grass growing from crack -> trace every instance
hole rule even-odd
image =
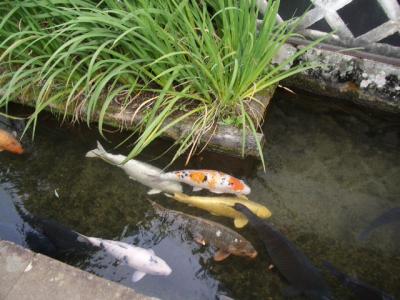
[[[138,100],[137,95],[149,93],[156,96],[137,104],[137,112],[145,116],[133,129],[139,136],[127,158],[135,157],[153,141],[171,127],[190,118],[192,126],[176,143],[178,147],[174,159],[186,152],[189,159],[199,148],[201,137],[213,133],[218,122],[230,120],[242,128],[242,155],[244,151],[247,133],[256,136],[258,128],[249,109],[251,102],[258,101],[255,95],[262,90],[270,88],[281,80],[311,67],[308,63],[286,68],[299,56],[320,41],[315,42],[299,51],[277,66],[271,62],[286,41],[295,35],[292,24],[275,22],[280,1],[271,1],[261,23],[257,24],[258,9],[255,0],[244,1],[226,0],[143,0],[133,1],[104,0],[99,2],[90,0],[26,1],[0,1],[0,68],[5,70],[0,76],[3,91],[0,100],[0,107],[6,106],[9,101],[27,91],[31,91],[33,86],[40,87],[35,94],[35,111],[29,119],[27,127],[35,127],[39,113],[51,104],[62,104],[66,112],[73,111],[77,120],[83,115],[89,125],[98,113],[98,129],[102,135],[105,116],[117,97],[122,110]],[[261,146],[259,141],[257,145],[264,166]]]

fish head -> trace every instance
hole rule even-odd
[[[244,186],[244,187],[241,193],[243,195],[247,195],[251,193],[251,188],[246,184],[242,181],[242,182]]]
[[[232,192],[239,195],[245,195],[250,194],[251,190],[249,186],[242,180],[238,179],[234,177],[230,177],[228,181],[228,186],[230,190],[230,192]]]
[[[19,142],[11,135],[7,133],[2,133],[4,134],[0,134],[0,148],[1,148],[9,152],[16,154],[21,154],[25,151],[24,150]]]
[[[250,242],[236,238],[235,238],[233,242],[228,248],[228,251],[234,255],[239,256],[246,256],[251,258],[255,258],[258,254]]]
[[[22,154],[24,153],[24,149],[23,148],[19,142],[15,140],[10,143],[6,149],[7,150],[12,153],[17,154]]]
[[[149,274],[156,275],[167,276],[171,274],[172,270],[166,262],[162,259],[154,254],[154,252],[150,252],[148,258],[147,256],[147,261],[144,266],[143,271]]]
[[[256,215],[260,218],[267,218],[271,217],[272,214],[270,210],[264,206],[263,206],[258,209],[257,208]]]

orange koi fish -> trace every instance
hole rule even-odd
[[[0,152],[5,150],[6,151],[16,154],[21,154],[25,151],[24,150],[21,145],[12,134],[2,129],[0,129]]]
[[[240,195],[248,195],[251,191],[250,187],[241,180],[234,177],[228,174],[222,172],[211,170],[181,170],[177,171],[170,172],[160,175],[160,178],[164,180],[172,180],[180,182],[185,183],[194,187],[192,191],[198,191],[203,189],[207,189],[214,193],[220,194],[225,193]]]

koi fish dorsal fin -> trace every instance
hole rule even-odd
[[[242,228],[247,225],[248,221],[248,219],[246,218],[235,218],[234,221],[234,226],[237,228]]]
[[[221,250],[219,250],[215,253],[214,257],[213,257],[215,261],[221,261],[225,259],[231,255],[231,253],[225,250],[219,249]]]

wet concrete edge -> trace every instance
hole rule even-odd
[[[14,300],[40,299],[44,300],[71,299],[71,300],[96,299],[102,300],[111,299],[153,300],[157,298],[149,297],[136,292],[132,289],[107,280],[68,265],[43,255],[38,254],[7,241],[0,241],[0,283],[0,299],[9,300]]]

